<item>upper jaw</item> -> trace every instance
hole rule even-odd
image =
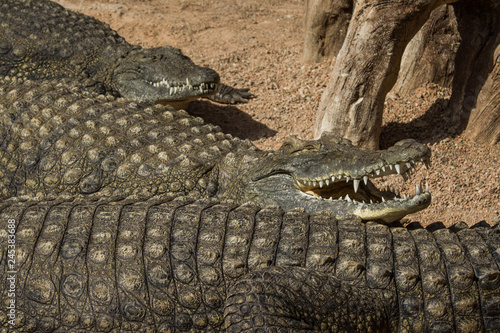
[[[423,163],[427,168],[430,163],[430,155],[425,155],[420,157],[418,162],[412,159],[395,163],[382,163],[375,167],[369,166],[362,170],[350,172],[344,170],[340,172],[333,172],[314,177],[300,177],[297,175],[293,175],[294,181],[294,185],[300,190],[305,193],[328,199],[340,199],[348,195],[352,199],[363,201],[381,202],[387,199],[393,199],[397,197],[394,193],[378,191],[369,180],[394,174],[402,176],[404,180],[407,180],[418,164]]]

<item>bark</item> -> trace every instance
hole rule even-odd
[[[466,136],[479,143],[488,144],[492,145],[500,142],[500,48],[499,44],[500,40],[500,34],[497,34],[496,44],[497,46],[493,56],[494,68],[488,76],[478,95],[476,105],[471,111],[466,131]],[[466,103],[462,106],[467,107]]]
[[[434,83],[444,87],[451,88],[455,66],[455,58],[461,39],[458,31],[457,20],[452,5],[442,5],[434,10],[427,21],[414,37],[408,44],[402,57],[401,68],[399,72],[398,79],[391,92],[397,94],[404,96],[412,95],[416,89],[426,83]]]
[[[500,39],[500,4],[496,1],[479,0],[472,2],[465,1],[454,4],[454,8],[457,15],[459,30],[462,41],[457,53],[456,66],[456,72],[454,78],[449,110],[451,117],[451,124],[458,132],[467,124],[466,135],[477,142],[492,144],[499,142],[500,122],[500,105],[499,101],[500,87],[499,49]]]
[[[329,84],[324,93],[318,110],[314,134],[317,139],[325,131],[330,131],[349,139],[358,146],[370,149],[378,149],[380,129],[382,121],[383,104],[386,96],[396,81],[405,47],[425,22],[433,10],[440,5],[452,1],[440,0],[424,0],[416,2],[410,2],[402,0],[390,2],[383,0],[358,0],[355,5],[353,14],[344,43],[337,57],[331,76]]]
[[[354,0],[307,0],[306,7],[305,30],[305,37],[303,59],[306,62],[318,62],[333,58],[339,51],[343,43],[352,14]]]

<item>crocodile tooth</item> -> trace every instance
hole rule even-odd
[[[351,199],[348,195],[347,193],[345,199],[346,200],[349,202],[353,201]]]
[[[381,175],[380,174],[380,170],[379,169],[375,171],[377,176]]]
[[[394,166],[398,175],[401,174],[401,169],[399,164],[395,164]]]
[[[403,194],[403,199],[406,200],[407,199],[407,195],[405,194]]]
[[[173,95],[174,93],[174,88],[172,87],[170,87],[169,92],[170,95]]]
[[[357,179],[353,179],[353,182],[354,192],[357,193],[359,186],[360,180]]]
[[[344,177],[346,178],[346,182],[349,182],[350,178],[349,176]]]
[[[390,170],[394,169],[393,168],[392,164],[389,164],[389,165]]]
[[[312,183],[315,188],[317,184],[316,181],[313,181]]]
[[[386,202],[384,197],[382,195],[382,202]]]
[[[385,166],[382,166],[382,170],[385,174],[386,171]]]
[[[333,183],[334,181],[335,183],[335,176],[333,176],[331,178]],[[340,180],[340,177],[339,178]]]
[[[189,80],[190,79],[186,78],[186,85],[189,86],[190,86]]]
[[[410,161],[414,166],[416,163],[412,158]]]
[[[416,184],[416,195],[420,195],[421,194],[421,190],[418,184]]]
[[[329,186],[329,181],[330,183],[329,179],[327,179],[325,180],[326,186]]]
[[[406,162],[406,165],[408,169],[411,169],[412,165],[410,164],[412,163]]]
[[[368,183],[368,181],[369,177],[365,175],[364,177],[363,175],[363,181],[366,186]]]
[[[321,189],[323,186],[323,181],[319,181],[319,185]]]
[[[371,198],[370,200],[370,204],[373,204],[373,200]]]
[[[425,191],[429,193],[430,192],[428,182],[426,182],[426,187]]]

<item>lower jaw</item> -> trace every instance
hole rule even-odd
[[[347,214],[344,216],[356,216],[365,221],[373,221],[385,223],[389,223],[400,220],[407,215],[417,212],[426,208],[431,204],[431,196],[430,192],[425,192],[405,199],[401,198],[388,199],[382,202],[367,203],[356,200],[341,198],[343,199],[327,199],[303,193],[313,201],[319,204],[322,209],[331,210],[335,213],[341,213],[336,211],[341,207]],[[332,209],[327,206],[331,201]]]
[[[198,98],[191,98],[193,99],[177,100],[160,100],[156,102],[157,104],[166,105],[173,107],[176,110],[186,109],[188,107],[189,103]]]
[[[359,207],[353,212],[363,220],[370,221],[368,220],[381,221],[387,223],[393,222],[399,220],[409,214],[417,212],[426,208],[431,204],[431,194],[427,191],[426,193],[420,194],[405,200],[400,201],[392,200],[385,203],[369,205],[358,205]]]
[[[191,102],[196,100],[200,98],[206,97],[204,94],[203,96],[199,96],[187,97],[182,99],[170,100],[160,100],[156,101],[157,104],[168,105],[172,107],[176,110],[187,109],[188,106]]]

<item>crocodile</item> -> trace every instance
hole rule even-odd
[[[390,190],[378,190],[371,179],[398,174],[405,178],[416,168],[429,162],[431,153],[429,148],[411,139],[404,140],[385,150],[369,151],[357,148],[349,141],[327,133],[314,142],[290,136],[277,151],[261,151],[248,140],[242,140],[223,133],[218,126],[207,124],[200,118],[191,116],[186,112],[150,102],[139,103],[134,100],[99,94],[84,88],[86,83],[69,79],[56,81],[30,81],[5,78],[0,80],[0,200],[10,197],[25,195],[39,197],[50,195],[99,193],[105,196],[143,194],[179,193],[197,198],[210,197],[234,200],[239,203],[252,202],[261,205],[278,205],[286,210],[301,206],[310,213],[325,209],[336,212],[338,217],[355,215],[365,220],[395,221],[408,214],[426,208],[431,202],[430,190],[419,181],[414,195],[398,194]]]
[[[0,203],[1,296],[0,321],[3,331],[56,332],[291,332],[500,332],[500,227],[480,223],[470,228],[463,222],[448,228],[435,222],[426,228],[415,222],[406,228],[350,219],[337,220],[331,212],[325,211],[309,215],[301,207],[286,212],[275,206],[260,207],[250,203],[238,205],[233,202],[210,199],[197,200],[168,194],[144,199],[138,196],[121,200],[62,197],[46,201],[16,198]]]
[[[159,101],[184,106],[190,101],[202,97],[207,97],[217,102],[226,103],[246,102],[254,96],[245,89],[237,89],[220,83],[219,75],[214,70],[198,66],[177,48],[167,46],[145,49],[127,42],[106,24],[88,16],[68,10],[54,2],[46,0],[3,0],[0,4],[0,76],[10,76],[27,79],[53,79],[65,77],[74,78],[92,78],[89,88],[143,101]]]

